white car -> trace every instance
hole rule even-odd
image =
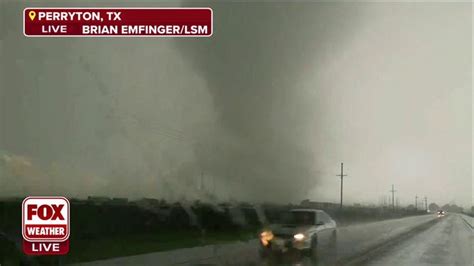
[[[332,248],[331,245],[335,243],[336,239],[336,223],[328,214],[321,210],[311,209],[293,209],[283,214],[281,221],[277,224],[270,225],[267,229],[263,230],[260,235],[260,255],[264,257],[275,252],[281,253],[291,250],[305,251],[312,255],[321,248],[325,249]]]

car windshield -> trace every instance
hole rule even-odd
[[[315,218],[315,213],[313,212],[297,211],[293,211],[289,212],[286,212],[282,213],[281,218],[281,224],[298,225],[310,225],[314,224]]]

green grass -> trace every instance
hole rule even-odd
[[[134,255],[155,252],[213,244],[224,243],[232,241],[245,241],[256,237],[256,229],[243,229],[231,231],[220,231],[208,232],[204,234],[197,230],[190,231],[162,232],[158,232],[151,234],[143,234],[127,235],[89,240],[70,240],[70,252],[64,259],[69,263],[90,261],[117,257]]]

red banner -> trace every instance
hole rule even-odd
[[[25,240],[23,240],[23,250],[26,255],[64,255],[68,253],[69,251],[69,240],[68,240],[61,242],[32,242]]]
[[[23,25],[24,35],[28,37],[134,37],[140,36],[153,37],[211,37],[213,30],[213,16],[212,9],[208,8],[42,8],[30,7],[23,10]]]

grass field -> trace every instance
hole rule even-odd
[[[87,240],[77,240],[71,239],[70,253],[63,258],[67,263],[81,262],[97,260],[115,257],[134,255],[169,250],[221,243],[242,240],[248,240],[257,237],[257,228],[251,229],[242,229],[231,231],[220,231],[203,233],[197,230],[169,232],[158,232],[151,234],[143,234],[125,235],[112,237]]]

